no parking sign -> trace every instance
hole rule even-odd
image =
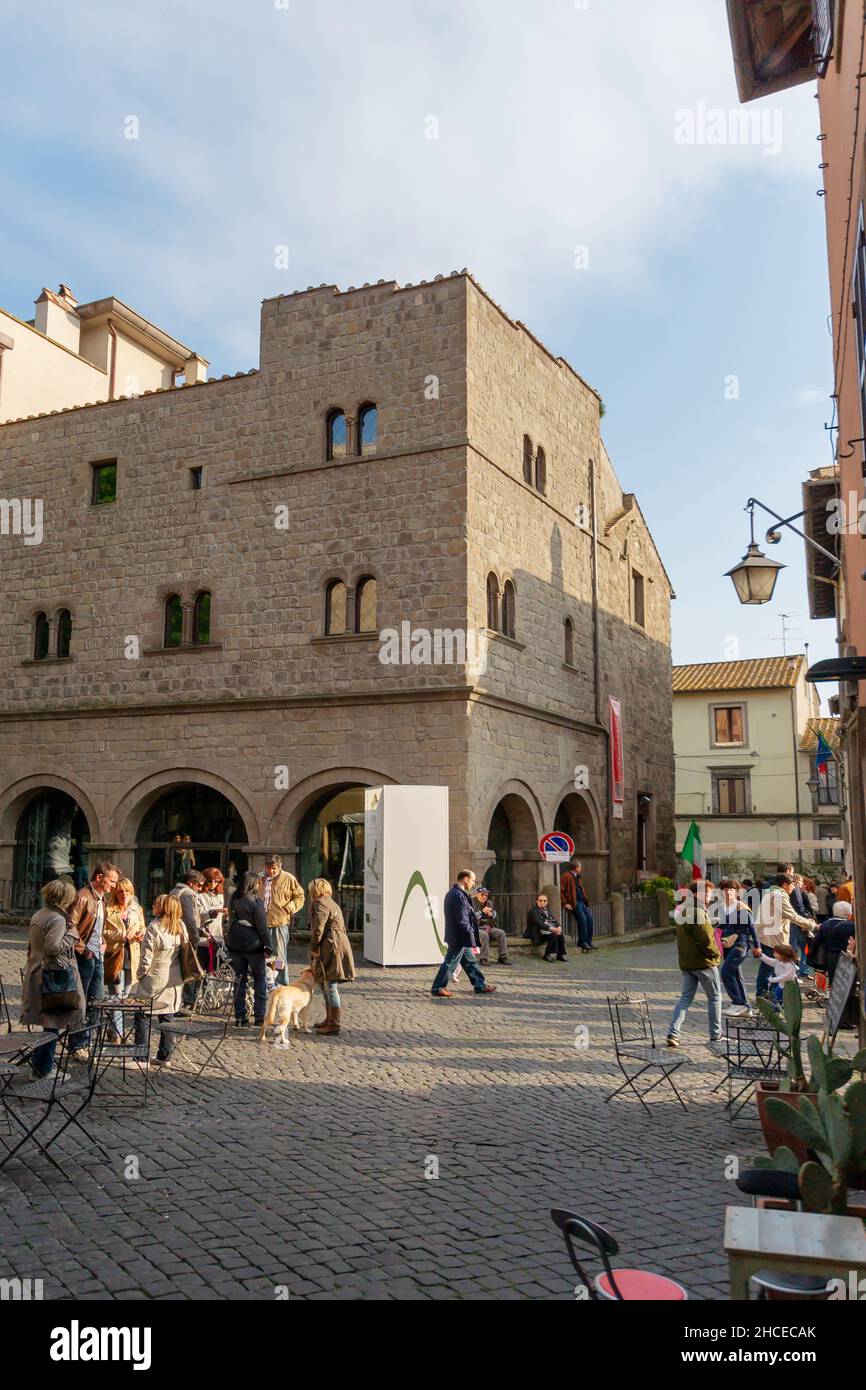
[[[540,842],[539,850],[546,863],[555,864],[569,863],[575,854],[575,843],[569,835],[563,832],[553,832],[544,836]]]

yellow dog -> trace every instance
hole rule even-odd
[[[309,1031],[308,1014],[315,989],[315,976],[311,969],[307,967],[292,984],[275,988],[269,996],[265,1019],[260,1031],[259,1042],[266,1042],[266,1032],[269,1027],[277,1027],[280,1035],[274,1039],[274,1045],[283,1048],[289,1048],[288,1033],[290,1025],[296,1030]]]

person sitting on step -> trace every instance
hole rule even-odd
[[[553,916],[549,908],[549,900],[547,894],[543,892],[536,896],[535,903],[528,914],[525,937],[530,938],[535,945],[544,944],[542,960],[547,961],[557,960],[562,961],[567,959],[565,944],[565,936],[562,926]]]

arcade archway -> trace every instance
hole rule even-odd
[[[227,881],[227,890],[231,891],[248,866],[247,835],[242,817],[231,801],[217,790],[203,784],[186,783],[173,786],[161,794],[143,815],[136,838],[135,885],[140,900],[148,909],[160,894],[170,891],[189,868],[219,868]]]
[[[300,824],[298,834],[298,876],[306,893],[308,884],[313,878],[321,877],[330,881],[335,899],[340,905],[348,931],[363,931],[364,853],[365,785],[344,785],[333,787],[323,792],[308,809]]]
[[[53,878],[68,878],[78,887],[87,880],[90,828],[86,815],[72,796],[53,787],[36,790],[19,815],[16,826],[13,865],[12,905],[14,910],[33,911],[40,905],[40,887]]]

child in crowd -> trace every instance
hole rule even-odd
[[[797,977],[797,970],[798,954],[794,947],[786,944],[781,944],[774,947],[771,957],[766,951],[762,952],[763,960],[773,964],[773,977],[769,991],[770,997],[778,1009],[782,1005],[784,984],[790,980],[795,981]]]

